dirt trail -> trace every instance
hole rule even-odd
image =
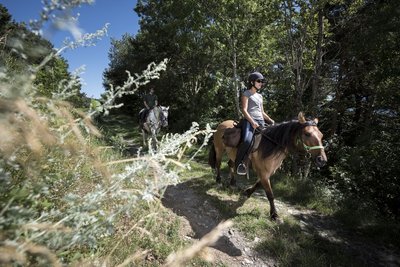
[[[166,190],[162,202],[165,207],[169,208],[178,215],[181,216],[184,227],[182,235],[189,239],[199,239],[210,231],[224,219],[216,208],[206,199],[198,194],[185,183],[182,183],[175,186],[169,186]],[[256,266],[263,267],[276,266],[275,261],[271,258],[266,258],[262,255],[258,255],[253,248],[257,243],[257,240],[253,241],[248,240],[239,232],[233,228],[224,231],[223,235],[213,247],[208,251],[215,260],[215,263],[221,263],[227,266]]]
[[[307,234],[316,234],[323,238],[335,243],[339,244],[351,255],[358,258],[358,262],[364,262],[366,266],[400,266],[400,256],[393,250],[375,245],[366,243],[355,234],[343,231],[339,223],[332,219],[310,210],[301,210],[280,201],[276,201],[276,205],[281,215],[286,216],[290,215],[299,220],[303,231]],[[199,239],[211,230],[224,219],[215,206],[209,201],[205,195],[198,194],[195,190],[190,187],[190,183],[186,182],[167,187],[162,201],[163,205],[168,208],[181,217],[183,226],[182,235],[188,239]],[[226,266],[252,266],[259,267],[278,266],[273,258],[268,256],[268,252],[264,252],[261,256],[254,248],[260,240],[256,238],[255,240],[247,240],[244,235],[234,228],[225,231],[220,239],[209,251],[216,264],[220,263]],[[268,205],[265,197],[261,194],[256,192],[252,197],[263,199],[265,198],[265,205]]]

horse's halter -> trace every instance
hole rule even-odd
[[[296,143],[297,145],[301,145],[302,143],[304,150],[308,153],[310,153],[311,150],[315,150],[320,149],[324,150],[325,149],[324,146],[319,145],[315,146],[309,146],[304,143],[303,139],[299,136],[298,137]],[[302,124],[303,128],[307,127],[308,126],[317,126],[317,123],[313,121],[306,121],[306,122]]]

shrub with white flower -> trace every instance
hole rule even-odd
[[[41,25],[50,20],[59,28],[70,29],[77,40],[66,43],[66,46],[50,53],[40,64],[31,68],[31,73],[17,77],[10,77],[7,69],[0,69],[0,174],[0,264],[29,265],[34,261],[40,264],[50,264],[57,266],[75,261],[73,257],[80,250],[89,255],[101,250],[102,240],[114,235],[118,221],[125,216],[132,217],[132,212],[141,203],[147,203],[159,198],[166,186],[179,182],[178,169],[189,167],[188,163],[180,163],[183,152],[194,143],[199,135],[205,136],[202,148],[206,143],[212,132],[209,127],[201,131],[196,123],[185,133],[164,136],[156,148],[152,148],[147,155],[140,155],[128,160],[119,158],[119,153],[111,153],[101,148],[101,134],[92,123],[92,118],[99,115],[107,115],[110,109],[120,107],[114,104],[116,99],[126,94],[134,94],[139,87],[158,77],[167,65],[167,59],[157,64],[152,62],[142,74],[129,75],[124,86],[113,87],[104,94],[104,102],[93,100],[87,113],[76,110],[65,100],[73,95],[78,76],[74,74],[71,79],[60,83],[58,91],[52,94],[52,98],[37,97],[35,93],[36,88],[34,84],[35,74],[49,62],[52,57],[57,57],[63,50],[90,45],[106,33],[107,26],[94,34],[81,35],[73,19],[68,17],[71,7],[93,1],[74,0],[76,1],[45,1],[45,6],[40,19],[32,22],[33,30],[39,33]],[[143,218],[131,218],[138,221]],[[60,16],[53,16],[57,11]]]

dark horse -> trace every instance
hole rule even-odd
[[[271,219],[275,220],[278,216],[274,203],[274,197],[270,181],[270,178],[280,166],[289,153],[298,152],[303,153],[307,153],[313,157],[315,163],[319,168],[326,164],[327,159],[322,142],[323,135],[317,127],[318,119],[310,120],[306,120],[303,114],[300,112],[297,120],[285,122],[268,127],[261,132],[262,136],[258,149],[250,154],[251,164],[258,177],[257,182],[251,187],[245,190],[244,193],[249,198],[258,187],[263,186],[270,204],[270,213]],[[223,142],[223,136],[225,129],[234,127],[233,120],[227,120],[218,125],[217,129],[213,137],[213,143],[209,153],[209,163],[216,172],[216,180],[219,184],[221,180],[220,173],[221,160],[225,150],[228,154],[229,160],[231,184],[235,184],[234,169],[234,164],[237,151],[237,148],[229,147],[225,146]]]

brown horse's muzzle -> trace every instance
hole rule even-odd
[[[317,167],[321,167],[325,166],[326,162],[327,162],[327,158],[325,154],[326,153],[322,153],[322,155],[317,156],[315,159],[315,165],[316,163]]]

